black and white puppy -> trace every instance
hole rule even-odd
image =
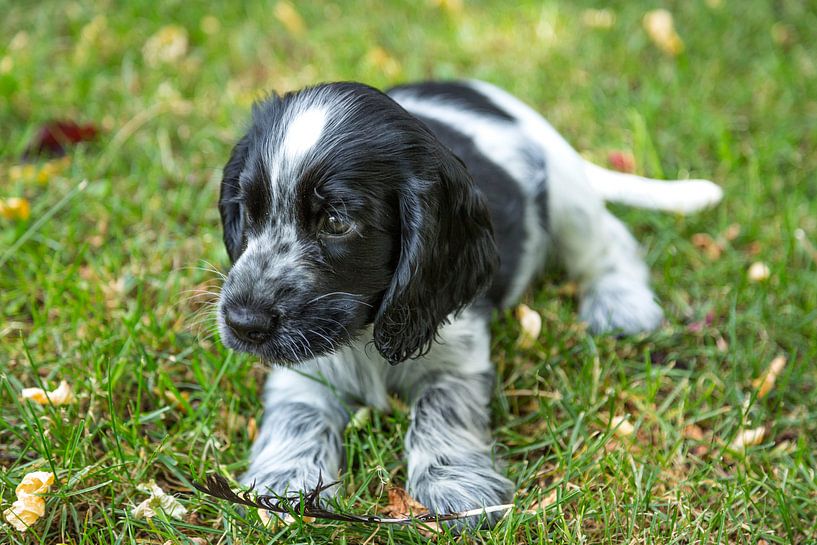
[[[343,459],[342,435],[350,414],[359,403],[387,409],[389,391],[404,396],[411,404],[411,424],[404,441],[408,457],[408,492],[434,512],[457,511],[508,502],[514,485],[494,467],[488,406],[495,375],[490,358],[489,323],[492,309],[503,308],[517,301],[553,250],[580,287],[580,315],[594,332],[632,333],[654,329],[662,320],[637,243],[622,224],[604,208],[605,199],[646,207],[688,212],[719,202],[722,190],[705,179],[668,183],[608,171],[584,161],[542,117],[511,95],[487,83],[474,82],[407,84],[384,93],[358,83],[325,84],[265,100],[254,107],[251,127],[235,147],[225,168],[219,203],[227,249],[233,263],[223,287],[217,311],[221,337],[228,347],[260,356],[273,365],[265,389],[265,416],[243,481],[279,493],[313,489],[321,475],[325,481],[337,478]]]

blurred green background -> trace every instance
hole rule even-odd
[[[44,517],[24,534],[0,524],[0,543],[188,543],[193,536],[211,543],[297,542],[400,543],[427,541],[417,530],[315,522],[265,530],[256,515],[189,493],[189,479],[212,471],[232,476],[243,470],[254,424],[262,415],[258,396],[264,369],[250,358],[226,352],[213,334],[209,310],[225,260],[216,205],[220,169],[246,121],[253,99],[322,81],[358,80],[380,87],[425,78],[482,78],[504,87],[542,112],[583,155],[604,165],[611,151],[632,154],[637,172],[656,177],[702,177],[716,180],[727,192],[722,206],[687,218],[615,207],[643,244],[669,323],[651,336],[623,339],[589,336],[577,322],[572,287],[544,281],[524,299],[544,317],[544,331],[532,348],[518,347],[519,326],[511,313],[496,316],[493,351],[500,373],[493,409],[498,451],[518,489],[516,508],[496,529],[469,539],[489,543],[812,543],[816,537],[817,357],[817,7],[814,2],[749,0],[576,2],[367,1],[230,3],[160,2],[1,2],[0,9],[0,197],[7,217],[0,216],[0,505],[6,510],[24,473],[40,468],[57,474]],[[359,513],[382,513],[388,487],[406,483],[401,444],[408,420],[407,408],[396,402],[391,414],[376,413],[346,433],[347,459],[339,508]],[[67,160],[19,160],[43,121],[67,118],[99,127],[100,138],[70,150]],[[147,497],[136,486],[152,479],[179,497],[191,513],[183,518],[135,519],[131,508]],[[63,407],[41,406],[19,399],[24,386],[52,387],[66,379],[78,399]],[[644,14],[659,7],[671,12],[677,37],[667,43],[649,37]],[[760,397],[755,383],[778,354],[788,361],[770,394]],[[762,438],[744,451],[733,442],[745,432],[763,428]],[[627,417],[633,433],[614,432],[609,423],[613,416]],[[769,272],[753,279],[748,270],[758,262]]]

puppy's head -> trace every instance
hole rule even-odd
[[[266,361],[283,364],[294,363],[332,351],[356,337],[372,323],[375,348],[390,362],[396,363],[425,353],[446,316],[472,301],[490,283],[497,260],[488,210],[461,162],[433,136],[427,128],[381,92],[359,84],[343,83],[318,86],[264,101],[254,107],[251,127],[234,148],[224,171],[219,204],[227,250],[233,264],[219,299],[218,322],[226,346],[259,355]]]

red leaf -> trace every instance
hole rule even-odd
[[[635,159],[632,153],[625,151],[613,151],[608,154],[608,162],[613,169],[625,173],[633,173],[635,170]]]
[[[46,155],[60,156],[65,154],[68,147],[80,142],[94,140],[99,132],[96,126],[92,124],[79,124],[70,120],[52,120],[42,125],[23,153],[23,159],[29,159],[35,157]]]

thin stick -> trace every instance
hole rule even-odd
[[[210,496],[243,505],[282,514],[296,513],[305,516],[323,519],[368,524],[388,524],[407,525],[415,523],[427,523],[453,520],[512,509],[513,504],[496,505],[459,512],[440,514],[429,513],[421,515],[398,518],[390,518],[373,515],[358,515],[332,512],[321,507],[319,501],[321,492],[337,484],[337,481],[324,486],[320,479],[314,490],[298,496],[258,495],[253,500],[252,496],[254,485],[249,490],[238,493],[232,490],[229,483],[223,476],[211,475],[206,480],[204,485],[194,482],[192,487]]]

